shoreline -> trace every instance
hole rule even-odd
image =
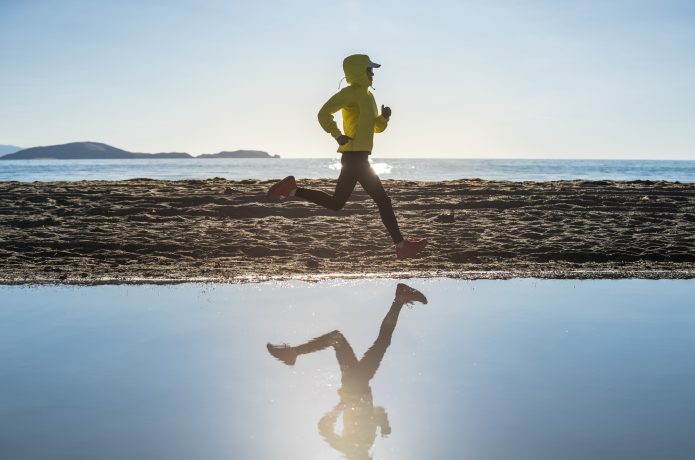
[[[602,280],[641,280],[646,281],[669,280],[688,280],[695,279],[695,268],[680,268],[678,269],[644,270],[587,270],[565,271],[477,271],[439,272],[405,272],[349,274],[341,273],[326,273],[318,275],[307,274],[292,276],[253,274],[232,277],[164,278],[92,278],[87,280],[80,278],[66,278],[4,279],[0,280],[0,286],[22,286],[29,287],[52,286],[81,287],[112,285],[169,285],[192,284],[250,284],[296,282],[318,283],[325,281],[384,280],[421,280],[449,279],[465,281],[522,279],[539,280],[574,280],[579,281]]]
[[[266,201],[265,192],[274,181],[245,180],[235,181],[216,178],[204,180],[149,180],[50,182],[0,182],[0,285],[31,284],[166,284],[196,282],[232,283],[293,280],[318,281],[325,279],[442,277],[467,279],[546,278],[569,279],[695,279],[695,184],[663,181],[572,181],[524,182],[471,179],[433,182],[384,180],[404,235],[431,241],[422,258],[397,262],[374,202],[358,186],[343,211],[331,211],[296,198],[278,203]],[[331,192],[336,182],[331,179],[302,180],[300,185]]]

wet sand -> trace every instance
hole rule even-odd
[[[48,183],[0,182],[0,283],[74,283],[214,281],[238,281],[297,278],[408,276],[447,276],[465,278],[546,277],[555,278],[695,278],[695,184],[643,181],[579,181],[523,182],[468,180],[437,182],[384,180],[404,235],[430,240],[430,247],[420,259],[396,261],[392,245],[371,199],[358,187],[343,210],[335,212],[298,199],[270,203],[264,196],[272,181],[232,181],[217,179],[175,181],[151,180],[56,182]],[[335,180],[302,180],[300,185],[332,192]]]

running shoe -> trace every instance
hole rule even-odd
[[[296,361],[297,355],[296,351],[291,347],[285,344],[281,345],[273,345],[268,342],[267,347],[268,352],[274,357],[287,365],[294,365]]]
[[[288,176],[274,185],[268,190],[267,197],[277,199],[282,199],[286,198],[297,188],[296,183],[294,176]]]
[[[412,304],[415,302],[419,302],[427,305],[428,301],[424,294],[417,290],[403,283],[398,283],[396,293],[396,300],[400,301],[403,304]]]
[[[419,253],[424,250],[427,243],[427,240],[416,241],[412,240],[404,239],[402,247],[396,246],[396,253],[397,259],[403,259],[415,257]]]

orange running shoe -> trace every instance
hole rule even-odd
[[[282,199],[286,198],[297,188],[296,183],[294,176],[288,176],[274,185],[268,190],[267,197],[275,199]]]
[[[425,249],[427,242],[426,240],[416,241],[405,239],[404,238],[403,243],[400,247],[397,244],[396,249],[396,253],[397,259],[403,259],[415,257],[419,253]]]

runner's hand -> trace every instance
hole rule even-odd
[[[344,145],[348,143],[352,138],[348,136],[342,134],[336,138],[336,140],[340,145]]]
[[[385,118],[390,118],[392,112],[390,107],[385,107],[382,103],[381,110],[381,115]]]

